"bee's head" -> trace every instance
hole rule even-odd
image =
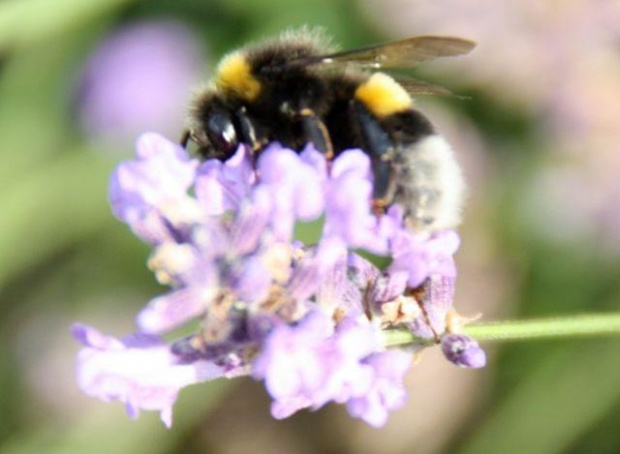
[[[238,136],[235,120],[234,110],[223,102],[216,94],[198,98],[191,112],[184,138],[188,148],[194,150],[197,155],[205,160],[215,158],[224,160],[231,156],[237,149],[241,140]]]

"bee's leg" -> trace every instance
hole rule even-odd
[[[364,106],[357,102],[353,102],[353,110],[358,122],[359,131],[362,138],[363,146],[364,151],[368,154],[371,159],[374,180],[373,189],[373,210],[378,214],[382,214],[385,210],[386,206],[392,202],[396,186],[395,174],[393,161],[396,150],[393,142],[386,131]]]
[[[190,131],[187,129],[186,128],[183,132],[180,140],[179,143],[185,150],[186,148],[190,138]]]
[[[267,143],[267,138],[262,136],[256,123],[248,114],[245,107],[242,107],[235,112],[235,124],[239,138],[241,143],[245,143],[250,147],[253,154],[257,154]]]
[[[327,129],[325,125],[315,113],[314,111],[308,108],[302,108],[299,112],[300,119],[303,129],[304,135],[308,142],[312,142],[317,150],[323,153],[328,160],[331,160],[334,156],[333,146]]]

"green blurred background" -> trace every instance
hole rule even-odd
[[[620,9],[619,1],[517,1],[317,0],[304,2],[289,0],[2,0],[0,12],[0,453],[273,453],[620,453],[620,341],[603,339],[487,345],[490,365],[483,371],[460,370],[442,360],[437,352],[429,352],[408,375],[409,403],[381,430],[371,429],[334,406],[281,421],[270,419],[268,399],[260,383],[245,379],[194,386],[182,392],[171,431],[164,428],[155,414],[143,414],[138,422],[130,422],[119,404],[104,404],[80,394],[72,376],[78,344],[70,339],[68,328],[77,319],[118,337],[132,330],[135,313],[150,298],[162,291],[144,265],[149,251],[110,213],[106,193],[107,178],[116,163],[131,156],[137,134],[150,129],[178,137],[183,119],[183,110],[195,81],[206,80],[223,52],[300,24],[324,27],[343,48],[427,33],[459,35],[479,41],[478,49],[467,58],[431,64],[416,75],[472,98],[466,101],[455,98],[419,98],[418,103],[457,150],[471,187],[458,260],[460,272],[456,305],[467,316],[482,312],[487,320],[619,310],[620,306]]]

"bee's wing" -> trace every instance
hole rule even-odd
[[[407,76],[391,74],[391,75],[408,93],[414,96],[417,95],[436,95],[451,96],[460,99],[469,99],[469,97],[456,94],[443,86],[431,84],[427,82],[412,78]]]
[[[468,53],[476,46],[473,41],[455,37],[433,36],[420,36],[397,41],[349,51],[340,52],[332,54],[302,59],[290,63],[297,65],[332,64],[352,64],[363,67],[374,68],[399,68],[408,69],[417,67],[422,63],[443,57],[463,55]]]

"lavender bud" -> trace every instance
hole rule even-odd
[[[486,366],[486,355],[479,345],[476,341],[464,335],[456,334],[450,334],[443,337],[441,342],[442,350],[446,358],[451,362],[460,367],[469,368],[480,368]]]

